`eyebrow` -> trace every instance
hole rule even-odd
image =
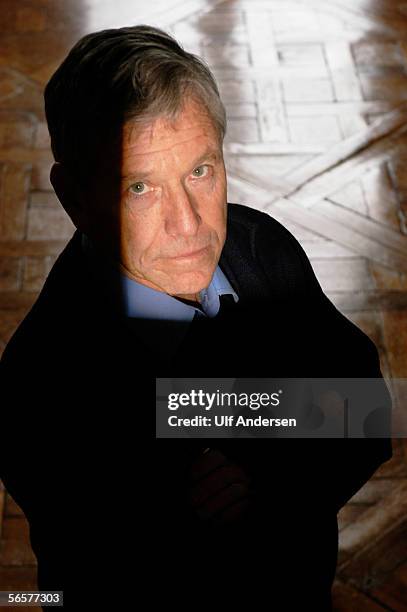
[[[210,148],[205,151],[198,159],[196,159],[192,167],[194,168],[204,161],[207,160],[215,159],[219,158],[219,154],[217,150]],[[155,170],[144,171],[140,171],[132,172],[121,177],[123,179],[128,179],[136,177],[140,179],[146,178],[152,174]]]

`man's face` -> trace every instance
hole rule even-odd
[[[212,122],[201,105],[189,100],[175,124],[169,124],[162,117],[148,124],[137,125],[130,122],[124,125],[122,141],[120,191],[120,260],[122,273],[148,286],[182,298],[196,300],[198,292],[209,285],[220,256],[225,241],[227,208],[226,177],[221,144]]]

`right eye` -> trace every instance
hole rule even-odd
[[[146,195],[144,194],[148,193],[146,186],[144,182],[139,181],[133,184],[129,187],[129,191],[133,194],[137,196]]]

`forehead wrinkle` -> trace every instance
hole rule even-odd
[[[122,129],[131,133],[135,130],[142,132],[148,132],[152,133],[156,129],[162,127],[168,129],[177,130],[179,125],[188,120],[197,123],[213,124],[213,120],[210,114],[205,110],[201,109],[197,110],[196,106],[187,105],[181,113],[176,117],[169,117],[164,115],[160,115],[154,118],[139,121],[130,119],[125,122]]]
[[[165,152],[170,151],[176,147],[183,145],[192,141],[196,141],[198,137],[196,135],[192,137],[185,140],[179,141],[168,146],[168,147],[150,150],[137,153],[133,151],[129,157],[146,157],[151,154],[161,153]],[[128,152],[141,144],[136,142],[134,145],[127,147],[123,147],[123,152]]]
[[[200,136],[207,136],[209,127],[209,133],[212,131],[216,140],[216,130],[211,119],[204,115],[205,120],[195,120],[185,126],[183,125],[179,126],[179,120],[175,123],[158,118],[155,122],[148,124],[140,130],[135,130],[138,126],[134,123],[125,125],[123,131],[125,136],[127,131],[127,137],[123,138],[122,147],[123,151],[130,150],[135,147],[140,146],[146,146],[146,140],[150,144],[154,141],[154,130],[164,132],[164,141],[172,140],[177,137],[177,133],[188,132],[194,131],[199,133],[185,140],[177,142],[168,146],[167,148],[153,149],[150,153],[165,151],[179,144],[183,144]],[[135,131],[135,141],[132,145],[131,143]],[[162,125],[157,125],[159,121]],[[157,140],[160,140],[160,136],[158,136]]]
[[[128,170],[124,165],[123,171],[122,178],[126,179],[127,178],[136,176],[145,177],[151,175],[156,168],[155,166],[148,167],[144,169],[136,168],[138,169],[130,168],[129,166]],[[203,151],[201,155],[197,155],[195,159],[194,164],[200,163],[204,160],[214,159],[219,159],[222,157],[219,153],[219,151],[214,149],[213,147],[209,146]],[[160,156],[161,165],[163,165],[164,161]]]

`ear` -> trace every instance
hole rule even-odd
[[[86,199],[82,193],[79,185],[65,166],[61,163],[55,162],[52,167],[50,173],[50,181],[60,202],[76,227],[81,231],[86,233],[88,224],[86,206],[85,201]]]

